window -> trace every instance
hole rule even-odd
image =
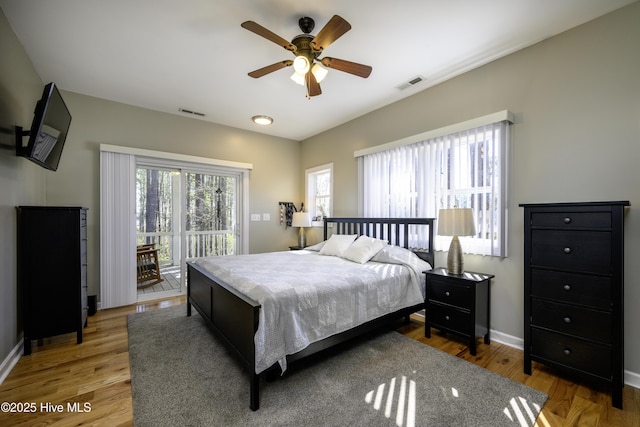
[[[403,141],[387,149],[371,150],[367,153],[356,152],[361,168],[361,200],[363,216],[376,217],[437,217],[439,209],[457,207],[473,209],[476,226],[476,236],[459,238],[466,253],[506,257],[506,197],[507,155],[510,119],[507,113],[505,119],[494,122],[495,114],[484,118],[488,123],[477,126],[477,121],[473,121],[474,127],[463,128],[471,123],[457,125],[454,132],[431,137],[413,142]],[[435,246],[439,250],[447,250],[450,238],[437,236]],[[426,236],[416,236],[415,246],[424,246]],[[424,137],[425,133],[413,138]],[[444,128],[449,131],[455,128]]]
[[[321,226],[325,217],[331,217],[332,213],[333,164],[328,164],[306,170],[306,201],[307,211],[311,214],[314,226]]]

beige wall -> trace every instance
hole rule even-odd
[[[305,168],[334,161],[335,180],[335,215],[357,215],[357,161],[352,157],[355,150],[381,144],[508,108],[516,115],[511,149],[508,229],[509,235],[509,257],[504,259],[476,256],[465,256],[467,269],[496,274],[492,288],[492,328],[515,337],[523,337],[523,212],[518,203],[583,201],[630,200],[632,205],[625,218],[626,275],[625,302],[626,369],[640,374],[640,341],[636,337],[640,328],[640,311],[635,308],[640,299],[640,272],[634,266],[640,245],[640,150],[640,3],[635,4],[574,29],[359,118],[303,142],[301,179]],[[438,266],[446,262],[443,252],[436,256]]]
[[[35,101],[41,97],[43,86],[23,48],[11,30],[4,15],[0,12],[0,49],[2,59],[0,61],[0,364],[19,341],[19,337],[22,331],[18,301],[19,295],[17,287],[16,268],[16,206],[22,205],[43,204],[45,195],[44,169],[26,160],[15,156],[14,125],[30,127]]]

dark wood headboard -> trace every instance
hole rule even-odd
[[[434,224],[435,218],[325,218],[324,223],[324,241],[329,237],[329,224],[333,225],[333,234],[350,234],[365,235],[374,238],[385,240],[390,244],[403,247],[412,250],[422,259],[428,262],[434,268],[434,254],[433,250],[434,240]],[[409,236],[410,226],[415,226],[428,227],[428,248],[413,248],[409,247]]]

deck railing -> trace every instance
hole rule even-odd
[[[186,259],[208,256],[213,256],[230,255],[234,253],[235,243],[235,237],[232,230],[217,230],[219,231],[195,232],[186,232],[187,241],[186,250]]]
[[[185,233],[186,237],[186,259],[208,256],[213,256],[230,255],[234,254],[235,244],[235,236],[232,230],[219,230],[215,231],[188,231]],[[179,235],[171,233],[154,232],[152,233],[137,233],[137,245],[155,243],[158,250],[159,261],[162,266],[173,265],[177,265],[180,258],[180,244]]]

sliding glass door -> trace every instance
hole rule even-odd
[[[239,226],[242,222],[240,216],[241,175],[236,172],[217,168],[164,167],[139,161],[136,170],[136,227],[138,266],[137,300],[142,300],[186,291],[186,261],[199,257],[236,254],[240,252],[241,239]],[[157,261],[155,267],[153,259],[144,259],[150,269],[157,268],[160,277],[154,281],[140,275],[141,253],[151,251]]]
[[[181,216],[180,201],[181,193],[180,178],[181,172],[177,169],[161,169],[156,167],[138,166],[136,170],[136,227],[137,287],[138,297],[152,294],[156,297],[158,292],[181,293],[183,289],[181,270],[180,231]]]
[[[235,227],[238,222],[237,201],[237,181],[236,177],[190,172],[185,172],[185,204],[186,208],[185,225],[186,259],[207,256],[229,255],[236,253]]]

